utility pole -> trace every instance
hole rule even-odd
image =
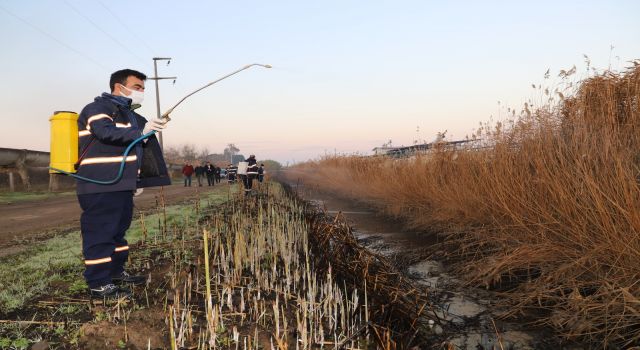
[[[166,60],[169,66],[171,59],[170,57],[153,57],[154,65],[154,77],[150,77],[147,79],[155,81],[156,103],[157,111],[157,118],[160,119],[161,117],[160,104],[159,91],[159,87],[158,80],[172,79],[175,84],[176,77],[158,77],[157,65],[157,61]],[[158,136],[161,149],[163,150],[163,137],[161,132],[156,135]]]

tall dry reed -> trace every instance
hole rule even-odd
[[[429,153],[403,159],[347,156],[331,157],[300,165],[288,172],[290,178],[300,178],[309,185],[368,201],[389,214],[403,218],[413,226],[429,231],[447,232],[456,249],[453,253],[462,262],[455,266],[474,283],[505,287],[514,314],[531,307],[547,310],[540,320],[558,329],[567,337],[587,339],[605,346],[639,344],[640,338],[640,171],[640,65],[622,73],[609,73],[583,80],[570,98],[562,97],[561,103],[534,108],[526,104],[523,113],[507,124],[499,124],[480,133],[486,148],[454,150],[439,146]]]

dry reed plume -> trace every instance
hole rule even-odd
[[[507,127],[503,124],[481,130],[479,135],[487,148],[456,150],[439,147],[429,153],[405,159],[382,157],[331,157],[301,165],[289,172],[290,178],[303,180],[305,184],[369,201],[388,213],[405,219],[414,227],[449,233],[449,241],[456,249],[450,252],[458,263],[454,266],[466,275],[471,282],[501,288],[513,306],[512,315],[530,308],[546,310],[540,321],[557,329],[567,337],[585,339],[605,346],[616,345],[627,346],[640,343],[640,172],[640,65],[619,74],[611,72],[584,80],[569,98],[560,95],[563,101],[534,109],[530,104]]]

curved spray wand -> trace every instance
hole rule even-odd
[[[245,66],[216,80],[209,83],[201,87],[190,93],[177,102],[175,105],[161,115],[161,119],[166,119],[166,121],[170,121],[169,114],[179,105],[185,100],[189,97],[202,90],[218,82],[234,75],[253,66],[260,66],[266,68],[272,68],[272,66],[267,64],[262,64],[254,63]]]
[[[123,158],[120,164],[118,173],[114,179],[102,181],[88,178],[56,168],[50,167],[50,169],[77,179],[101,185],[109,185],[118,182],[122,177],[124,170],[127,156],[131,150],[136,144],[149,137],[157,133],[157,131],[153,131],[142,135],[129,144],[123,153]],[[209,83],[195,90],[184,97],[168,110],[162,114],[161,119],[165,119],[165,123],[171,120],[169,116],[177,106],[189,97],[206,88],[218,82],[234,75],[253,66],[260,66],[266,68],[272,68],[272,65],[253,63],[255,64],[250,64]]]

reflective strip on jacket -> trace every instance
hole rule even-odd
[[[119,105],[115,102],[124,101],[131,103],[129,99],[117,97],[104,93],[82,109],[78,119],[79,141],[79,155],[84,155],[80,160],[77,174],[84,177],[101,181],[113,180],[117,176],[123,157],[123,153],[129,144],[142,135],[142,131],[147,120],[130,109],[128,105]],[[138,188],[155,186],[170,185],[170,180],[158,141],[155,135],[148,138],[147,142],[142,141],[140,148],[134,146],[126,157],[124,171],[121,179],[116,183],[109,185],[101,185],[77,179],[77,194],[84,194],[134,190]]]

